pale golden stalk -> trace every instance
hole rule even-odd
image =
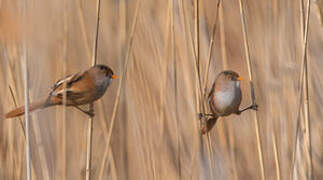
[[[252,103],[255,103],[254,90],[253,82],[252,69],[249,51],[249,48],[247,34],[245,20],[244,9],[242,4],[242,0],[239,0],[240,15],[241,19],[243,36],[244,42],[245,51],[246,59],[248,70],[250,83],[251,89],[251,93]],[[253,113],[255,126],[256,135],[258,152],[259,159],[260,163],[260,167],[262,180],[266,179],[265,178],[265,173],[263,157],[262,145],[259,130],[259,124],[258,119],[256,113]]]
[[[91,176],[91,161],[92,143],[93,125],[93,117],[92,117],[90,118],[89,119],[88,125],[87,142],[87,150],[86,169],[86,180],[90,180]],[[97,11],[96,22],[96,27],[95,38],[93,43],[92,56],[92,66],[96,65],[97,59],[97,48],[99,36],[100,14],[101,4],[101,0],[97,0],[96,13]],[[93,104],[92,102],[89,106],[90,111],[93,111]]]
[[[135,13],[134,17],[134,21],[132,24],[130,36],[130,38],[128,42],[128,46],[127,50],[126,57],[124,65],[124,70],[120,77],[120,80],[119,85],[117,91],[116,99],[115,100],[112,114],[110,127],[108,133],[107,140],[107,147],[105,150],[105,151],[109,151],[110,147],[110,142],[113,129],[114,125],[115,118],[116,114],[120,99],[121,88],[122,88],[123,83],[126,74],[129,61],[130,54],[132,49],[134,34],[136,29],[137,21],[138,14],[141,6],[141,1],[139,0],[137,0]],[[107,158],[108,153],[105,152],[104,155],[103,160]],[[101,169],[105,167],[103,166],[101,166]],[[102,171],[104,170],[99,170]]]

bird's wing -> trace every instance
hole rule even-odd
[[[52,90],[50,94],[51,95],[55,96],[62,97],[65,92],[68,97],[75,96],[79,96],[81,92],[78,92],[72,89],[73,85],[74,84],[79,81],[84,77],[84,73],[86,72],[81,72],[83,73],[77,73],[70,75],[69,75],[62,79],[57,81],[52,88]],[[65,86],[63,85],[66,84]]]
[[[215,82],[214,82],[208,96],[208,101],[209,101],[213,98],[215,89]]]

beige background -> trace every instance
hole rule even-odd
[[[312,154],[312,171],[314,179],[323,179],[322,107],[323,103],[322,59],[323,35],[319,7],[313,2],[311,7],[308,44],[309,48],[309,104],[311,148],[308,148],[307,143],[303,108],[300,109],[300,79],[303,41],[299,0],[269,0],[265,1],[253,0],[245,0],[246,21],[254,79],[256,98],[259,108],[259,112],[248,111],[238,116],[234,115],[221,119],[210,133],[212,153],[208,153],[208,142],[206,136],[202,137],[198,131],[199,123],[197,118],[195,61],[192,46],[194,38],[194,2],[190,0],[142,0],[137,17],[135,13],[137,1],[123,0],[102,0],[97,62],[111,66],[119,77],[125,69],[124,64],[127,52],[129,39],[133,37],[133,45],[130,50],[128,67],[120,96],[120,100],[112,133],[110,146],[107,148],[107,139],[111,122],[111,117],[120,78],[113,82],[104,97],[94,104],[96,115],[94,119],[92,153],[92,179],[261,179],[261,171],[258,153],[254,115],[258,118],[264,170],[266,179],[306,179],[310,171],[309,150]],[[65,75],[86,69],[91,65],[91,54],[96,26],[96,1],[75,0],[69,1],[56,0],[52,1],[34,0],[28,1],[24,16],[24,0],[0,0],[0,117],[15,107],[9,88],[11,87],[18,105],[23,104],[23,69],[22,50],[24,33],[26,37],[30,95],[31,100],[46,96],[52,84]],[[67,108],[67,120],[62,120],[63,107],[54,107],[32,113],[30,136],[32,157],[32,179],[85,179],[87,116],[72,108]],[[218,21],[210,67],[208,86],[212,83],[215,77],[227,63],[227,68],[239,72],[244,79],[242,83],[243,95],[242,107],[249,105],[250,101],[247,64],[246,64],[238,0],[225,0],[223,4],[223,13]],[[24,136],[20,121],[24,119],[0,120],[0,179],[26,179],[26,170]],[[199,8],[200,56],[202,76],[205,72],[213,23],[217,13],[216,0],[200,0]],[[138,20],[132,37],[131,29],[135,16]],[[297,120],[302,130],[296,137]],[[279,161],[275,161],[275,151]],[[296,154],[295,163],[292,154]],[[67,70],[64,74],[64,63]],[[276,143],[272,143],[275,136]]]

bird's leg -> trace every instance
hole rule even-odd
[[[239,111],[235,114],[239,114],[238,115],[242,113],[244,111],[249,110],[247,109],[252,109],[257,111],[258,110],[258,106],[255,102],[255,96],[253,83],[254,82],[250,81],[251,93],[252,100],[252,104],[248,107],[244,109],[240,110],[237,110]]]
[[[77,106],[73,106],[82,112],[90,116],[90,117],[94,117],[95,113],[94,115],[94,111],[95,110],[91,109],[88,111],[84,110],[81,108]]]
[[[88,111],[84,110],[77,105],[77,103],[76,103],[72,100],[70,101],[73,103],[73,107],[77,108],[77,109],[86,114],[90,116],[90,117],[94,117],[95,113],[94,115],[94,112],[93,108],[90,108]]]
[[[249,106],[248,107],[238,111],[237,113],[238,115],[245,111],[249,109],[252,109],[257,111],[258,109],[258,105],[257,104],[253,104]]]
[[[209,116],[213,117],[217,117],[217,115],[215,114],[199,113],[199,119],[202,119],[202,117]]]

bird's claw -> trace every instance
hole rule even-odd
[[[92,118],[95,116],[94,111],[93,107],[92,109],[91,107],[90,110],[86,113]]]
[[[199,120],[201,120],[203,117],[203,113],[198,113]]]
[[[85,114],[88,114],[92,119],[95,115],[94,112],[90,112],[90,111]]]
[[[257,104],[253,104],[251,108],[252,109],[256,111],[258,110],[258,105]]]

